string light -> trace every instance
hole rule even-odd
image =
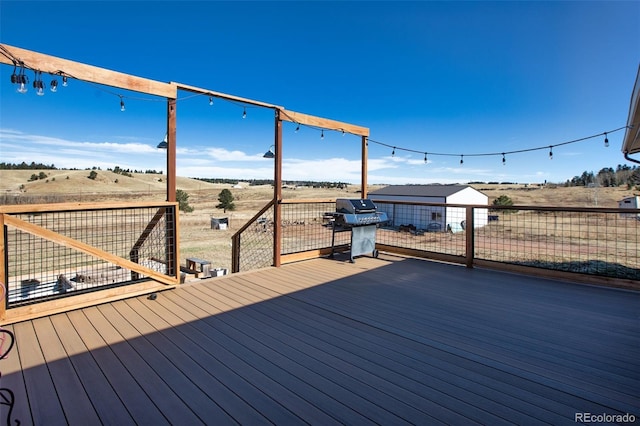
[[[634,124],[630,126],[625,126],[599,134],[560,143],[553,145],[510,151],[499,153],[488,153],[466,154],[468,156],[479,156],[502,155],[502,163],[506,165],[506,154],[522,153],[549,148],[549,158],[553,160],[553,147],[555,147],[583,141],[599,136],[604,135],[604,143],[605,147],[609,147],[608,133],[613,133],[623,129],[633,128]],[[18,85],[17,91],[20,93],[27,93],[29,80],[25,73],[26,65],[18,58],[1,48],[1,53],[13,62],[14,68],[11,78],[11,83]],[[33,85],[38,95],[44,95],[45,84],[42,80],[41,73],[43,72],[34,70],[36,76]],[[395,156],[396,149],[412,152],[420,153],[424,153],[425,163],[428,163],[427,152],[423,152],[405,148],[393,146],[392,156]],[[56,71],[62,78],[62,87],[68,87],[68,74],[62,71]],[[437,153],[430,152],[430,155],[453,156],[460,155],[460,164],[464,163],[463,158],[465,154]],[[50,90],[56,93],[58,86],[57,80],[52,79],[50,85]],[[120,103],[121,111],[125,111],[124,96],[113,93],[110,93],[120,97]],[[366,143],[368,147],[370,141],[385,146],[392,147],[390,145],[367,138]],[[330,130],[340,130],[343,136],[347,133],[344,129],[327,129]],[[213,97],[209,94],[209,104],[213,105]],[[244,106],[242,118],[246,118],[246,106]],[[298,132],[301,124],[296,122],[297,126],[295,131]],[[324,139],[324,128],[321,131],[321,139]],[[16,72],[19,65],[20,71]],[[156,100],[154,99],[141,99],[144,100]],[[287,115],[285,111],[280,112]],[[195,96],[201,96],[201,94]]]
[[[506,165],[506,162],[505,153],[502,153],[502,164],[505,165]]]
[[[424,156],[424,163],[427,164],[428,162],[427,154],[425,151]]]
[[[605,135],[605,146],[607,146],[609,133],[617,132],[624,129],[633,128],[635,125],[621,127],[601,133],[568,141],[555,144],[517,150],[498,152],[492,152],[468,154],[461,154],[441,152],[429,152],[429,155],[434,156],[459,156],[461,160],[461,165],[463,162],[463,156],[470,156],[474,157],[487,156],[502,156],[503,160],[503,164],[506,164],[506,155],[511,154],[516,154],[549,149],[549,158],[553,159],[553,147],[556,147],[581,142]],[[401,150],[420,154],[424,154],[425,152],[407,148],[399,147],[389,144],[371,139],[367,139],[367,143],[370,141],[376,144],[387,147],[392,148],[395,154],[395,150]]]

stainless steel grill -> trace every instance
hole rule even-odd
[[[367,253],[371,253],[373,257],[378,257],[378,252],[375,247],[376,231],[378,224],[388,221],[387,216],[385,212],[378,212],[374,203],[368,199],[336,199],[336,211],[333,215],[332,251],[330,257],[333,257],[335,250],[335,233],[340,232],[351,231],[350,250],[350,261],[354,263],[354,257]]]

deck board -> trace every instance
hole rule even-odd
[[[335,260],[319,259],[196,282],[159,293],[155,301],[142,296],[14,324],[17,344],[8,359],[0,361],[2,386],[11,388],[17,396],[12,417],[27,424],[141,424],[319,424],[575,424],[575,413],[633,414],[640,419],[640,293],[591,286],[385,255],[377,259],[364,256],[351,263],[338,256]],[[0,406],[3,421],[6,417],[6,406]]]

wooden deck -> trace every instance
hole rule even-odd
[[[16,419],[23,425],[85,425],[304,424],[510,424],[575,424],[575,413],[640,415],[640,294],[426,261],[382,255],[377,259],[362,256],[353,264],[341,260],[320,259],[202,281],[158,294],[156,300],[139,297],[6,326],[16,333],[16,345],[7,359],[0,361],[1,386],[16,393],[11,423]],[[6,423],[8,405],[0,405],[1,423]]]

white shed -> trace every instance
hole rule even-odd
[[[369,192],[369,197],[373,202],[380,201],[394,201],[398,203],[376,203],[378,210],[386,212],[392,225],[396,227],[412,225],[419,230],[451,230],[455,232],[460,231],[464,228],[466,217],[465,207],[427,206],[400,203],[428,203],[470,205],[488,205],[488,196],[477,190],[467,185],[392,185],[381,189]],[[486,225],[488,221],[488,209],[477,208],[474,214],[474,222],[476,228]]]

